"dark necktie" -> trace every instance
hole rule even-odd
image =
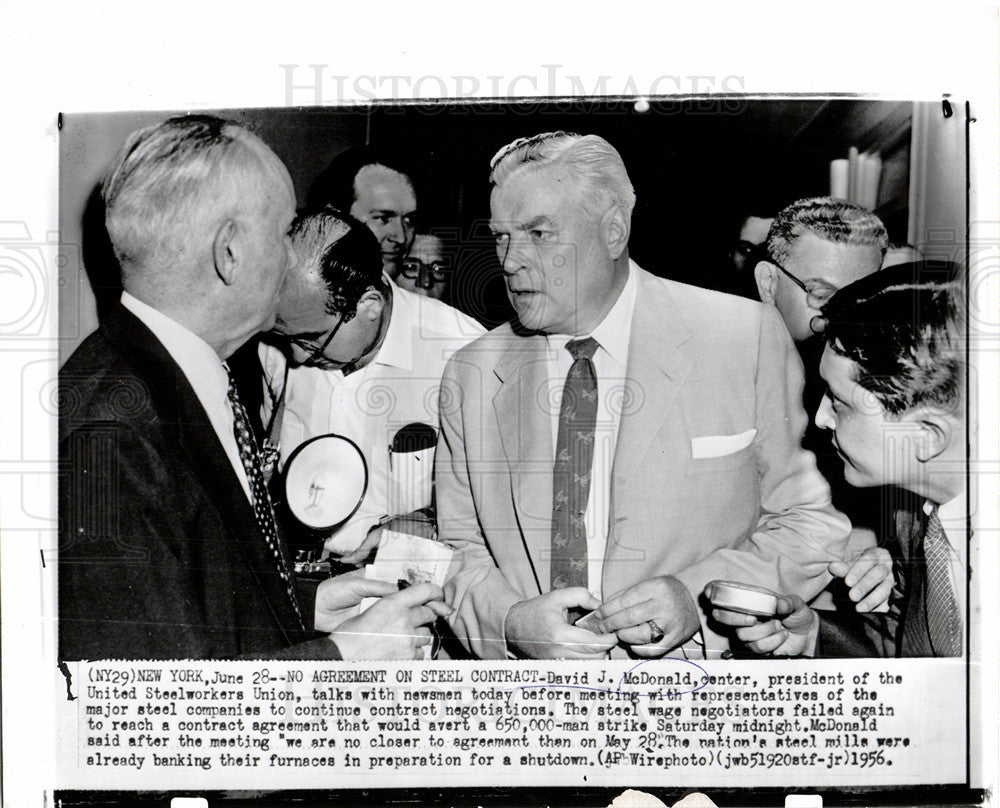
[[[962,646],[961,635],[961,621],[949,571],[952,553],[936,508],[929,516],[923,542],[923,550],[926,566],[926,577],[927,583],[926,604],[928,631],[935,656],[951,657],[960,655]]]
[[[575,586],[587,587],[587,535],[584,521],[590,488],[596,422],[598,385],[592,359],[598,345],[594,338],[589,338],[567,342],[566,348],[574,359],[565,381],[560,409],[553,481],[553,510],[551,544],[551,589],[557,589]]]
[[[271,552],[278,572],[284,584],[301,626],[304,626],[292,578],[277,535],[277,526],[270,497],[266,487],[260,453],[254,436],[250,428],[247,414],[240,401],[232,375],[226,367],[229,378],[228,395],[234,418],[234,432],[241,460],[249,483],[255,518]]]

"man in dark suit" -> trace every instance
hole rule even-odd
[[[264,486],[259,453],[224,360],[257,331],[270,328],[283,280],[294,257],[287,234],[296,206],[291,180],[281,162],[260,140],[235,124],[205,116],[176,118],[132,134],[105,183],[106,225],[122,270],[122,303],[70,358],[60,373],[60,518],[59,583],[60,655],[62,659],[279,657],[298,658],[414,658],[431,637],[424,624],[449,611],[440,601],[441,589],[427,584],[396,593],[395,587],[354,577],[326,580],[311,590],[297,583]],[[369,596],[384,596],[366,613],[336,625],[331,615]]]
[[[897,592],[887,614],[842,614],[812,611],[797,594],[781,596],[776,618],[763,620],[717,608],[713,616],[736,629],[737,635],[756,653],[828,656],[960,656],[964,649],[967,575],[966,434],[962,345],[958,316],[961,288],[954,279],[955,265],[932,262],[894,266],[842,288],[823,309],[826,347],[819,368],[828,390],[815,415],[816,425],[831,432],[831,441],[844,464],[845,479],[855,487],[894,486],[897,507],[892,534],[886,544],[893,557]],[[913,497],[906,505],[898,499]]]

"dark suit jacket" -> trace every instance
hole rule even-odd
[[[301,626],[238,478],[189,382],[156,337],[130,312],[120,306],[73,354],[60,372],[59,487],[60,515],[59,582],[60,656],[64,659],[125,658],[224,658],[238,656],[337,658],[334,644]],[[304,617],[311,622],[314,604],[307,592],[300,605]]]
[[[927,519],[915,498],[909,505],[896,511],[893,531],[886,545],[893,557],[894,572],[901,597],[893,600],[889,613],[859,615],[848,609],[838,613],[820,612],[820,632],[815,656],[838,657],[928,657],[935,656],[930,640],[926,612],[926,566],[923,556],[923,538]]]

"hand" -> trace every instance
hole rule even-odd
[[[615,633],[620,642],[631,645],[633,653],[643,657],[659,657],[686,641],[700,628],[698,609],[686,587],[678,580],[670,576],[658,576],[641,582],[618,593],[600,606],[595,616],[600,618],[599,629]],[[663,636],[655,642],[650,620],[663,632]]]
[[[371,527],[362,543],[354,550],[343,555],[340,559],[341,563],[361,565],[367,562],[378,546],[382,536],[383,528],[383,524],[378,524]]]
[[[777,609],[774,618],[761,618],[725,609],[714,608],[711,613],[713,618],[724,625],[734,627],[736,635],[753,652],[760,655],[789,656],[810,655],[814,652],[819,620],[818,616],[798,595],[783,595],[778,597]],[[709,584],[705,590],[705,595],[711,602],[713,585]]]
[[[411,513],[393,517],[371,527],[365,539],[357,549],[344,555],[340,560],[346,564],[363,564],[377,548],[384,530],[390,530],[431,540],[436,539],[436,524],[424,511],[419,510]]]
[[[836,577],[843,578],[845,583],[849,588],[849,597],[855,604],[856,611],[861,613],[885,610],[894,585],[892,557],[886,548],[877,546],[868,548],[851,562],[841,561],[830,563],[828,569]]]
[[[431,632],[426,626],[440,617],[447,617],[454,611],[443,602],[443,591],[434,584],[423,583],[398,591],[393,584],[360,578],[365,584],[379,585],[369,590],[373,596],[378,591],[382,595],[378,601],[364,612],[343,622],[330,632],[330,639],[336,643],[344,660],[368,659],[389,660],[417,659],[422,657],[420,647],[431,643]],[[350,584],[356,590],[361,588],[356,584]],[[353,578],[349,575],[340,578]]]
[[[367,597],[382,597],[397,592],[398,588],[395,583],[366,579],[363,570],[357,570],[324,580],[317,586],[315,608],[314,627],[317,631],[330,632],[350,617],[357,616],[359,604]]]
[[[581,608],[590,611],[601,604],[583,587],[571,587],[553,591],[515,604],[509,611],[505,622],[506,640],[510,649],[519,657],[545,659],[587,659],[602,658],[606,652],[618,643],[614,634],[595,633],[568,623],[568,609]]]

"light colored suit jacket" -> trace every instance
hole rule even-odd
[[[828,562],[842,557],[850,524],[831,506],[828,486],[816,469],[813,456],[800,447],[807,419],[802,406],[803,368],[792,342],[774,307],[657,278],[632,264],[638,284],[631,332],[623,408],[612,472],[611,514],[602,583],[605,597],[653,576],[674,575],[684,583],[697,601],[707,581],[730,578],[812,598],[829,583]],[[441,400],[441,430],[435,474],[440,537],[458,550],[445,595],[456,611],[450,619],[458,636],[481,658],[504,658],[507,653],[503,636],[505,616],[513,603],[549,591],[553,451],[550,416],[541,406],[539,392],[547,388],[546,338],[516,334],[509,323],[472,342],[453,357],[444,373]],[[727,641],[712,631],[703,612],[703,633],[710,652],[725,649]]]

